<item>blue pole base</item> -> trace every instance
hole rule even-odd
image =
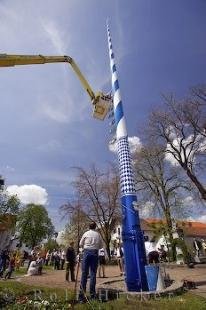
[[[147,278],[148,287],[149,291],[157,291],[161,290],[165,288],[164,282],[161,274],[160,267],[156,265],[148,265],[144,267],[146,268],[145,269]]]
[[[124,250],[125,270],[126,279],[125,280],[128,291],[133,291],[137,292],[142,291],[148,291],[147,279],[146,274],[145,268],[146,262],[146,258],[144,244],[144,239],[143,234],[140,227],[139,221],[139,217],[138,212],[134,210],[133,206],[133,202],[137,200],[135,195],[129,195],[121,197],[123,214],[122,223],[123,229],[122,234],[123,246]]]

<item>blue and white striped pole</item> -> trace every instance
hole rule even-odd
[[[143,234],[141,230],[138,211],[133,208],[137,200],[134,178],[131,163],[131,158],[129,148],[127,131],[121,98],[119,85],[113,51],[109,27],[107,24],[108,43],[109,47],[110,63],[112,78],[113,99],[115,123],[116,123],[116,135],[117,143],[120,178],[121,203],[122,209],[122,236],[124,252],[126,283],[128,291],[147,291],[148,289],[147,279],[145,269],[146,259]]]

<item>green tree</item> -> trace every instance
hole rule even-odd
[[[18,215],[20,208],[20,200],[15,195],[11,196],[5,191],[1,191],[0,194],[0,224],[2,224],[9,229],[15,227],[17,213]]]
[[[20,200],[18,199],[16,195],[14,195],[10,196],[7,191],[4,191],[0,192],[0,215],[4,215],[8,214],[17,215],[19,211],[20,205]]]
[[[27,244],[32,248],[40,243],[43,239],[48,238],[49,238],[53,235],[54,231],[54,227],[48,215],[48,213],[45,207],[41,205],[29,204],[28,203],[21,211],[18,217],[17,228],[19,235],[20,241],[21,241]]]
[[[51,251],[55,249],[58,249],[59,247],[59,246],[56,240],[51,238],[50,239],[49,238],[45,244],[44,242],[44,247],[46,250],[46,251],[50,250]]]

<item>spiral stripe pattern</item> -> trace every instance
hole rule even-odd
[[[108,40],[111,72],[112,74],[112,79],[114,114],[116,126],[116,134],[118,158],[119,163],[120,185],[121,196],[122,216],[122,237],[124,250],[125,270],[125,280],[128,291],[135,291],[148,290],[147,278],[145,270],[146,258],[144,244],[143,234],[140,227],[139,216],[138,211],[134,210],[134,202],[137,202],[131,157],[129,147],[126,125],[124,116],[117,73],[109,28],[107,24]]]
[[[131,158],[129,148],[127,133],[125,120],[123,111],[123,107],[121,99],[120,89],[118,80],[117,73],[112,45],[110,31],[107,25],[108,40],[110,59],[110,64],[112,76],[112,85],[114,98],[113,103],[114,101],[114,114],[116,126],[116,132],[117,144],[119,164],[120,176],[120,190],[122,196],[126,195],[130,195],[135,193],[135,186],[133,173],[131,163]]]
[[[112,49],[112,45],[110,31],[108,26],[107,25],[108,41],[109,49],[110,61],[110,65],[112,76],[112,86],[114,98],[113,97],[114,107],[114,114],[116,126],[116,135],[117,139],[122,137],[126,137],[127,136],[127,132],[126,127],[122,104],[120,90],[117,74],[113,50]]]

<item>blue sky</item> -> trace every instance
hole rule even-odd
[[[111,89],[106,27],[106,19],[109,18],[111,32],[129,136],[138,136],[138,126],[147,118],[149,111],[159,105],[162,93],[174,92],[178,96],[184,96],[192,85],[205,82],[206,74],[206,2],[202,0],[116,0],[111,1],[85,0],[17,0],[0,0],[0,31],[1,53],[18,54],[68,55],[74,58],[92,87],[95,91],[102,90],[107,92]],[[7,185],[25,186],[33,184],[42,187],[46,190],[48,202],[47,208],[58,230],[62,227],[58,207],[73,196],[70,184],[74,176],[73,166],[89,167],[93,162],[103,167],[107,162],[115,159],[115,155],[108,150],[109,132],[108,121],[102,122],[92,119],[92,108],[88,97],[71,69],[65,64],[51,64],[0,69],[0,104],[1,108],[0,137],[1,154],[0,159],[0,172],[6,179]]]

